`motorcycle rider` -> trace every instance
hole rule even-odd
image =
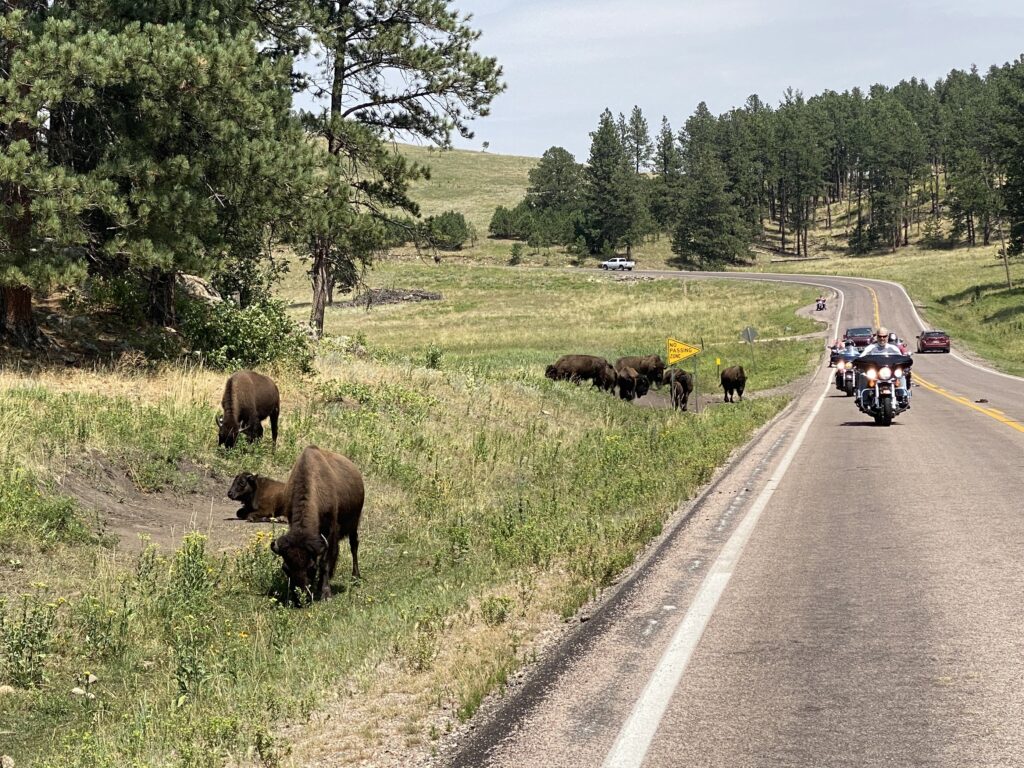
[[[890,331],[883,326],[876,329],[873,342],[864,348],[859,357],[874,354],[890,354],[899,355],[903,354],[898,345],[890,339]],[[909,408],[908,392],[904,376],[900,376],[897,380],[897,399]],[[861,396],[866,385],[867,378],[863,373],[859,373],[857,379],[857,389],[855,402],[860,408]],[[894,333],[891,338],[896,338]]]

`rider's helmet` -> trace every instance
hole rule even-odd
[[[895,345],[898,344],[898,338],[895,333],[891,332],[888,336],[888,342]]]

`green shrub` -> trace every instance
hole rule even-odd
[[[222,369],[254,367],[269,363],[277,363],[307,372],[311,367],[313,356],[312,342],[299,326],[287,317],[283,301],[267,301],[241,309],[230,302],[208,305],[193,301],[181,309],[181,330],[193,352],[201,354],[207,365]]]
[[[471,234],[469,226],[463,214],[455,211],[446,211],[438,216],[427,218],[426,223],[430,239],[437,248],[444,250],[459,250],[465,242],[469,239]]]

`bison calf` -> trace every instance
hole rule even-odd
[[[688,399],[693,390],[693,376],[689,373],[683,370],[676,370],[667,370],[664,374],[664,380],[670,387],[670,395],[673,408],[684,411],[688,410]]]
[[[287,520],[289,512],[285,493],[286,487],[285,483],[265,477],[243,472],[235,477],[227,494],[230,499],[241,502],[243,506],[236,511],[237,517],[253,522],[265,521],[275,519]]]
[[[746,378],[744,370],[742,366],[734,366],[724,369],[721,373],[721,385],[725,392],[725,402],[734,402],[734,391],[741,402],[745,386]]]
[[[364,501],[364,486],[360,472],[352,462],[343,456],[310,445],[300,455],[293,467],[284,493],[288,505],[289,531],[271,543],[271,550],[282,558],[282,567],[289,580],[292,598],[297,604],[301,594],[306,593],[324,600],[331,595],[330,582],[336,567],[341,539],[348,537],[352,559],[352,575],[359,579],[358,554],[358,529]]]
[[[280,401],[279,389],[271,379],[261,374],[251,371],[238,371],[227,380],[222,398],[223,415],[217,418],[219,433],[218,439],[219,445],[229,448],[234,447],[239,434],[245,434],[250,442],[261,439],[263,432],[262,421],[269,417],[273,441],[276,447]]]

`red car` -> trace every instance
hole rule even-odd
[[[923,331],[917,338],[917,352],[936,351],[949,353],[951,348],[950,343],[950,339],[946,332],[939,330]]]
[[[852,327],[845,330],[843,341],[852,340],[858,348],[864,348],[872,342],[874,331],[873,327]]]

